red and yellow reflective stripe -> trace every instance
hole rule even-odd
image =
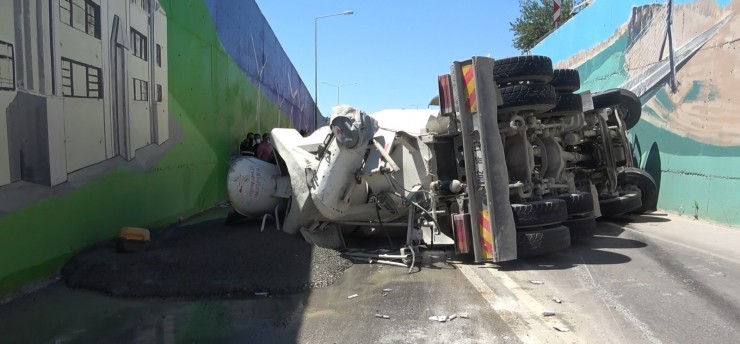
[[[481,210],[479,214],[480,234],[480,241],[482,254],[483,258],[488,259],[493,259],[493,252],[492,231],[491,227],[490,216],[488,210]]]
[[[467,100],[468,110],[471,114],[477,112],[477,99],[475,85],[475,78],[472,60],[462,66],[462,70],[466,87],[465,90]]]

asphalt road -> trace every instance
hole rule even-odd
[[[402,268],[361,264],[352,267],[332,286],[294,295],[211,300],[117,299],[89,292],[68,289],[59,283],[0,307],[0,332],[4,342],[95,342],[118,343],[141,342],[166,343],[174,342],[325,343],[456,343],[736,343],[740,337],[740,252],[736,248],[740,242],[740,230],[714,226],[690,219],[672,216],[648,216],[629,219],[633,222],[600,222],[597,236],[587,244],[547,257],[498,265],[461,265],[441,252],[428,252],[420,272],[409,274]],[[469,319],[459,318],[444,323],[429,320],[430,316],[469,313]],[[390,319],[376,318],[374,314],[387,315]],[[554,316],[542,316],[544,311],[553,312]],[[393,289],[383,296],[383,288]]]
[[[308,311],[297,339],[302,342],[361,342],[384,343],[407,342],[448,342],[487,343],[495,342],[568,343],[737,343],[740,336],[740,250],[740,230],[715,226],[683,217],[655,215],[626,218],[611,222],[599,221],[597,234],[591,242],[551,256],[497,265],[476,265],[452,264],[442,270],[425,268],[415,276],[402,276],[391,267],[373,271],[354,270],[349,280],[309,297],[309,308],[321,309],[315,317]],[[444,324],[429,321],[428,316],[462,311],[471,313],[470,320],[460,319]],[[370,294],[367,300],[357,306],[340,296],[358,291],[363,295]],[[385,285],[395,286],[400,294],[381,298],[373,296]],[[377,311],[394,315],[389,321],[376,320],[369,317]],[[543,316],[544,312],[556,313],[551,316]]]
[[[518,316],[529,324],[521,333],[536,331],[539,341],[549,342],[620,343],[736,343],[740,337],[740,295],[737,291],[740,280],[740,252],[736,248],[740,241],[740,231],[711,225],[689,219],[672,216],[642,216],[629,219],[632,223],[600,222],[597,236],[589,243],[550,257],[504,264],[501,268],[479,269],[471,268],[463,270],[469,279],[474,280],[479,277],[486,282],[482,290],[493,289],[495,305]],[[561,338],[563,334],[542,331],[560,325],[567,326],[576,338]],[[544,310],[556,312],[554,317],[536,317]],[[544,284],[531,284],[532,280],[541,280]],[[560,299],[562,303],[553,302],[553,297]]]

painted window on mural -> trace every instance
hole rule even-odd
[[[101,35],[100,10],[100,6],[89,0],[60,0],[60,20],[64,23],[70,26],[86,33],[89,35],[100,39]]]
[[[157,66],[161,67],[161,46],[160,44],[156,44],[156,58]]]
[[[133,96],[135,101],[148,101],[148,82],[144,80],[133,78]]]
[[[0,41],[0,90],[13,91],[15,90],[14,56],[13,48],[12,44],[6,42]]]
[[[134,56],[138,57],[145,61],[148,61],[147,46],[148,48],[147,41],[147,37],[142,34],[135,29],[131,28],[131,49],[133,52]]]
[[[145,11],[149,12],[149,0],[131,0],[131,3],[136,5]]]
[[[102,89],[102,76],[101,69],[96,67],[66,58],[61,58],[62,89],[62,94],[67,97],[90,98],[102,99],[103,94]]]

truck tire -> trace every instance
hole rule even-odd
[[[562,93],[572,93],[580,88],[580,81],[579,72],[574,69],[555,69],[553,72],[553,78],[551,83],[555,88],[557,92]]]
[[[533,56],[519,56],[495,60],[494,65],[494,80],[497,84],[502,85],[508,83],[525,81],[540,83],[547,83],[551,81],[553,77],[552,61],[549,57],[532,55]]]
[[[626,130],[630,129],[638,123],[641,116],[641,103],[638,97],[632,92],[625,89],[617,88],[595,93],[592,97],[594,109],[599,109],[613,107],[617,107],[621,118],[624,121]],[[615,125],[615,121],[608,121],[610,125]]]
[[[544,118],[558,116],[564,116],[571,115],[583,112],[582,100],[580,95],[576,94],[568,93],[562,93],[556,95],[556,103],[555,107],[548,111],[541,114],[537,115],[538,118]]]
[[[515,222],[517,228],[523,228],[538,227],[558,224],[568,219],[567,205],[565,201],[557,199],[548,199],[546,200],[541,200],[519,204],[513,204],[511,205],[514,216]]]
[[[551,253],[565,249],[571,246],[571,242],[570,233],[568,227],[560,225],[558,226],[517,231],[517,257],[522,258],[539,256]]]
[[[593,199],[591,194],[586,192],[580,192],[576,193],[559,195],[554,197],[555,198],[563,200],[566,204],[567,210],[569,216],[579,215],[583,215],[592,213],[594,209]]]
[[[536,113],[541,113],[552,109],[556,103],[556,94],[554,88],[548,84],[522,84],[510,86],[500,88],[503,101],[498,107],[498,111],[501,113],[521,112],[530,111]]]
[[[629,167],[619,172],[617,177],[618,183],[617,183],[624,191],[628,192],[632,190],[638,190],[640,193],[642,206],[632,212],[640,214],[649,211],[653,211],[657,210],[658,191],[656,183],[650,174],[640,168]]]
[[[570,232],[571,244],[580,243],[586,242],[593,238],[596,230],[596,221],[594,216],[587,216],[589,217],[572,218],[567,221],[563,222],[563,225],[569,228]]]
[[[603,217],[609,217],[616,216],[632,212],[640,208],[642,204],[640,193],[621,193],[621,191],[619,196],[614,198],[604,199],[599,201],[601,213]]]

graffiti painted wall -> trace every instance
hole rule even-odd
[[[659,209],[740,227],[740,98],[737,91],[740,87],[740,52],[735,49],[740,46],[740,0],[674,0],[671,29],[677,72],[678,87],[675,92],[669,85],[669,46],[665,39],[669,14],[665,1],[647,0],[624,1],[620,0],[597,0],[532,49],[533,53],[551,56],[559,68],[574,68],[580,70],[582,89],[599,90],[617,87],[630,89],[642,98],[643,108],[641,120],[630,132],[636,164],[650,172],[660,185]]]
[[[224,184],[229,160],[248,131],[266,132],[275,127],[311,128],[314,101],[253,0],[10,0],[0,2],[0,295],[52,273],[77,250],[115,235],[121,226],[158,227],[211,207],[225,198]]]

